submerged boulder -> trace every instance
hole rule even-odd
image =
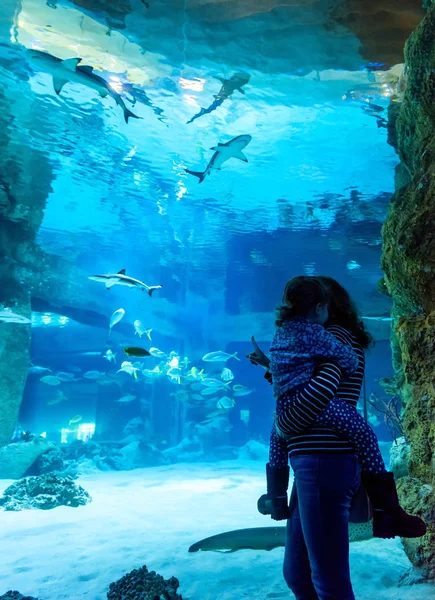
[[[149,571],[145,565],[140,568],[132,571],[124,576],[116,582],[110,584],[107,596],[108,600],[182,600],[182,596],[177,593],[179,582],[177,578],[173,577],[166,580],[154,571]]]
[[[82,487],[75,483],[73,477],[69,476],[61,476],[53,474],[44,475],[26,478],[14,483],[5,490],[2,498],[0,498],[0,507],[7,511],[18,511],[26,509],[41,509],[45,510],[54,508],[61,505],[75,507],[88,504],[91,500],[90,496]]]
[[[63,471],[65,467],[64,462],[64,454],[60,449],[55,447],[41,454],[25,475],[41,475],[54,472],[59,472]]]
[[[14,591],[10,590],[4,594],[0,596],[0,600],[38,600],[38,598],[23,595],[17,591]]]
[[[55,445],[42,438],[36,438],[29,441],[22,441],[15,443],[9,444],[0,448],[0,479],[18,479],[24,476],[28,470],[40,456],[48,451],[56,448]]]

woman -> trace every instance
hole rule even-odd
[[[358,356],[358,367],[352,377],[342,383],[340,368],[332,363],[323,363],[311,381],[300,391],[298,401],[292,404],[286,412],[277,419],[277,425],[281,433],[291,437],[288,441],[290,459],[294,474],[294,483],[290,503],[290,516],[288,521],[284,562],[284,578],[298,600],[355,600],[350,579],[348,525],[351,499],[360,487],[360,467],[351,444],[323,426],[313,426],[307,429],[303,414],[319,414],[334,397],[339,397],[356,407],[360,394],[365,368],[364,349],[370,345],[371,337],[366,331],[346,290],[332,278],[320,277],[330,296],[328,330],[342,342],[349,344]],[[276,470],[268,485],[268,492],[272,506],[272,517],[279,519],[288,517],[283,512],[281,498],[287,493],[288,467]],[[250,361],[268,367],[268,358],[253,341],[255,350],[249,357]]]

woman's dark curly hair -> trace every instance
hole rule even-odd
[[[328,304],[329,295],[327,290],[320,280],[315,277],[305,276],[299,276],[290,280],[286,285],[283,296],[281,305],[277,307],[276,314],[276,326],[281,327],[285,321],[295,317],[306,317],[315,309],[318,304],[324,305]]]
[[[359,343],[365,349],[375,344],[374,341],[358,314],[355,304],[348,293],[335,279],[325,276],[318,276],[317,278],[324,287],[328,295],[328,303],[329,317],[326,326],[331,325],[339,325],[351,332]]]

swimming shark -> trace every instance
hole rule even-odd
[[[281,527],[267,527],[243,529],[226,532],[206,538],[194,544],[189,547],[189,552],[206,551],[234,552],[241,549],[264,550],[269,551],[276,548],[285,546],[286,526]],[[373,532],[372,521],[359,524],[349,523],[349,541],[352,542],[370,540],[373,536]]]
[[[188,124],[204,115],[212,112],[222,105],[224,101],[230,97],[236,90],[245,95],[245,93],[242,87],[249,82],[250,77],[248,74],[240,72],[241,73],[235,73],[230,79],[226,79],[215,77],[223,84],[217,95],[214,95],[214,102],[207,108],[201,108],[200,112],[194,115],[187,123]]]
[[[204,180],[206,176],[210,174],[212,170],[220,170],[224,162],[225,162],[231,158],[236,158],[245,162],[248,162],[248,160],[242,151],[252,139],[252,135],[241,135],[236,137],[224,144],[220,143],[210,149],[215,151],[204,172],[198,172],[186,169],[186,172],[199,178],[199,184]]]
[[[128,109],[122,98],[110,85],[104,78],[94,73],[92,65],[79,65],[81,58],[71,58],[63,60],[56,57],[44,51],[32,49],[27,51],[31,63],[40,70],[50,74],[52,76],[54,89],[57,95],[59,95],[64,85],[69,81],[81,84],[98,92],[100,96],[104,98],[110,95],[123,110],[125,122],[127,123],[130,117],[138,119],[140,118]]]
[[[95,281],[99,282],[103,282],[108,290],[115,285],[121,285],[134,288],[136,287],[148,292],[148,294],[151,298],[153,292],[162,288],[162,285],[150,286],[147,285],[141,281],[126,275],[125,269],[123,269],[117,273],[100,275],[89,276],[89,279]]]

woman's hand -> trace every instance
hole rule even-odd
[[[270,364],[270,360],[266,354],[262,351],[255,340],[254,336],[252,336],[251,341],[254,347],[254,351],[247,355],[246,356],[251,363],[251,364],[263,366],[264,368],[268,369]]]

